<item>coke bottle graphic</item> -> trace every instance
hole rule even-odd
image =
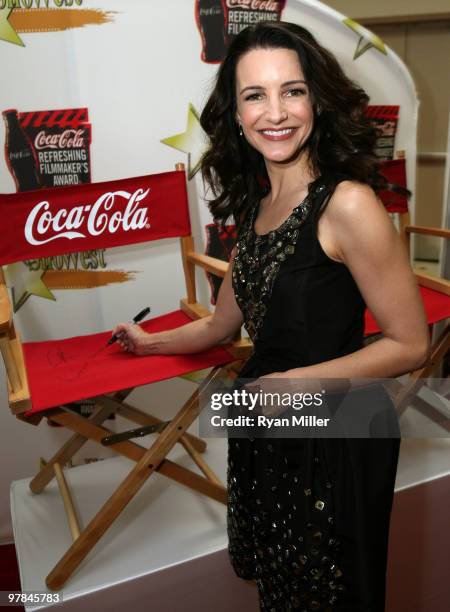
[[[222,61],[225,55],[227,45],[226,26],[226,14],[221,0],[196,0],[196,17],[197,23],[202,39],[203,48],[201,58],[204,62],[215,63]]]
[[[33,148],[26,134],[20,125],[17,110],[10,109],[3,112],[3,116],[6,124],[5,155],[7,165],[14,179],[17,192],[42,188],[37,169],[37,165]]]

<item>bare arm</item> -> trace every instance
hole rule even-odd
[[[123,348],[138,355],[159,354],[177,354],[201,352],[219,344],[230,340],[242,325],[243,321],[242,313],[236,302],[233,289],[231,276],[235,252],[234,248],[229,266],[220,288],[215,311],[212,315],[192,322],[175,329],[151,334],[145,332],[137,325],[121,323],[112,332],[120,334],[119,342]]]
[[[363,297],[383,333],[383,338],[351,354],[308,367],[291,369],[283,373],[275,373],[273,376],[311,378],[375,378],[394,377],[420,367],[425,360],[429,350],[429,339],[425,316],[420,296],[406,250],[386,211],[369,187],[353,182],[345,182],[338,186],[326,212],[328,230],[332,230],[337,258],[347,265],[360,290]]]

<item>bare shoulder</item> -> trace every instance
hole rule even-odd
[[[395,228],[383,204],[370,186],[356,181],[343,181],[336,188],[324,213],[323,233],[325,242],[333,258],[342,262],[347,262],[354,257],[356,253],[363,257],[383,251],[388,252],[397,239]]]
[[[331,198],[327,208],[330,220],[335,224],[339,225],[358,224],[363,220],[365,225],[370,222],[383,218],[388,220],[388,216],[383,205],[373,190],[369,185],[352,180],[346,180],[338,184]]]

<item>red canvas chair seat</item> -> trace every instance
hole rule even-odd
[[[428,324],[431,325],[444,320],[450,317],[450,296],[426,287],[420,286],[419,289],[421,295],[425,310]],[[367,336],[375,334],[381,331],[370,311],[366,308],[365,317],[365,335]]]
[[[88,398],[175,377],[194,371],[229,363],[236,359],[229,351],[219,346],[196,354],[136,356],[125,352],[117,343],[106,347],[107,342],[111,336],[111,331],[96,334],[42,342],[23,343],[32,408],[23,414],[25,418],[44,410]],[[192,321],[184,312],[178,310],[141,323],[141,327],[147,332],[158,332],[178,327]]]

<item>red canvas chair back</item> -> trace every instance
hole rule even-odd
[[[389,185],[397,186],[405,189],[407,188],[406,169],[405,158],[392,160],[384,161],[380,169],[381,174],[385,177]],[[388,212],[404,214],[408,213],[408,200],[406,195],[392,190],[381,190],[378,194],[385,206]]]
[[[0,231],[2,238],[0,245],[0,265],[21,261],[93,249],[106,248],[155,240],[163,238],[189,236],[191,232],[184,171],[174,171],[146,176],[98,183],[9,194],[0,194]]]

